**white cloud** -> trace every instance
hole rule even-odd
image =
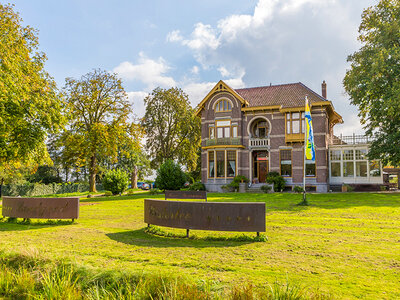
[[[132,103],[133,107],[133,112],[136,116],[141,117],[144,115],[145,110],[144,101],[143,101],[145,97],[149,94],[148,92],[140,91],[134,91],[132,92],[128,92],[128,98],[131,103]]]
[[[170,69],[170,68],[164,59],[161,57],[156,60],[151,59],[146,57],[142,51],[139,55],[139,60],[138,64],[133,64],[127,61],[123,62],[112,70],[115,72],[122,78],[128,81],[137,80],[147,85],[147,89],[151,90],[152,89],[158,86],[164,87],[168,87],[175,86],[176,84],[175,80],[171,77],[165,75]]]
[[[169,42],[178,42],[182,40],[184,38],[181,35],[179,30],[175,30],[173,31],[168,33],[166,39]]]
[[[352,121],[356,112],[356,108],[350,106],[348,99],[343,94],[342,80],[347,66],[346,57],[360,47],[357,41],[357,31],[361,18],[362,9],[374,4],[374,0],[355,1],[337,0],[259,0],[252,14],[237,14],[224,17],[213,25],[200,22],[194,25],[194,30],[189,36],[183,37],[178,42],[191,51],[194,57],[205,71],[217,69],[226,82],[237,87],[244,86],[258,86],[272,83],[277,84],[281,83],[302,82],[318,93],[321,92],[321,83],[323,79],[327,80],[328,86],[328,95],[344,118],[345,124],[349,124],[359,131],[362,127]]]
[[[193,66],[191,69],[191,73],[197,75],[199,72],[199,67],[197,66]]]

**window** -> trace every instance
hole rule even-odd
[[[306,171],[305,169],[306,176],[316,176],[316,170],[315,161],[310,160],[306,160]]]
[[[209,178],[213,178],[215,174],[215,170],[214,168],[215,164],[214,159],[214,152],[212,151],[210,152],[208,152],[208,167],[209,165],[208,170],[209,170],[208,172]]]
[[[227,178],[236,176],[237,167],[236,152],[235,150],[223,150],[219,151],[208,151],[208,178],[215,178],[213,177],[221,178],[225,178],[225,173]]]
[[[238,127],[239,126],[236,125],[232,126],[232,136],[233,138],[237,138],[238,136]]]
[[[225,99],[224,99],[222,100],[221,100],[216,103],[215,110],[216,112],[220,112],[231,111],[232,109],[232,107],[231,102]]]
[[[331,177],[340,177],[341,175],[341,171],[340,162],[331,162]]]
[[[253,126],[252,131],[252,135],[257,138],[266,138],[268,134],[268,128],[267,121],[261,120],[259,121],[257,121]]]
[[[232,151],[228,150],[227,153],[227,177],[235,177],[236,175],[236,151]]]
[[[303,112],[294,112],[290,113],[286,113],[286,133],[289,134],[295,134],[304,133],[305,131],[305,113]]]
[[[229,138],[231,135],[230,131],[231,127],[231,121],[229,120],[225,120],[221,121],[216,121],[217,134],[217,138]]]
[[[339,150],[331,150],[330,153],[330,160],[339,160],[340,162],[341,158],[341,151]]]
[[[356,176],[359,177],[367,177],[367,161],[357,161],[356,164]]]
[[[353,160],[354,158],[354,154],[353,150],[343,150],[343,160]]]
[[[355,150],[355,159],[358,160],[367,160],[367,149],[359,149]]]
[[[217,160],[216,165],[217,163],[217,172],[216,177],[225,177],[225,151],[216,151]]]
[[[374,160],[369,162],[369,175],[373,177],[379,177],[381,176],[380,161],[379,161]]]
[[[215,128],[214,127],[210,127],[209,130],[209,137],[210,139],[214,139],[215,137],[215,130],[214,132]]]
[[[292,167],[291,154],[291,150],[280,150],[280,157],[281,171],[281,175],[284,176],[288,176],[288,177],[292,176]]]
[[[353,177],[354,175],[354,162],[352,161],[348,162],[343,162],[343,176],[346,177]]]

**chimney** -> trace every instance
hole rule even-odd
[[[322,91],[322,97],[326,99],[327,97],[327,86],[325,81],[324,79],[322,85],[321,83]]]

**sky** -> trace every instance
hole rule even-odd
[[[193,108],[201,101],[218,81],[222,79],[233,88],[238,88],[301,82],[320,94],[322,80],[327,82],[327,98],[332,101],[337,112],[343,116],[344,124],[335,126],[335,134],[350,134],[363,132],[357,116],[357,107],[351,106],[342,84],[342,80],[349,65],[346,61],[348,55],[358,50],[361,45],[357,39],[362,10],[378,2],[370,0],[234,0],[203,1],[181,0],[156,0],[150,1],[128,0],[111,1],[99,0],[34,0],[10,0],[26,24],[38,29],[40,48],[47,56],[46,69],[55,79],[59,88],[63,87],[67,77],[79,78],[86,73],[98,68],[117,73],[122,80],[136,115],[140,118],[144,113],[144,97],[156,87],[169,88],[175,85],[187,93]]]

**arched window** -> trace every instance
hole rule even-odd
[[[263,120],[258,120],[260,121],[255,122],[252,128],[252,133],[253,137],[260,138],[266,138],[268,134],[268,126],[267,121]]]
[[[223,112],[230,111],[232,110],[232,106],[230,102],[231,101],[229,101],[225,99],[221,99],[223,100],[219,100],[216,104],[215,109],[216,112]]]

